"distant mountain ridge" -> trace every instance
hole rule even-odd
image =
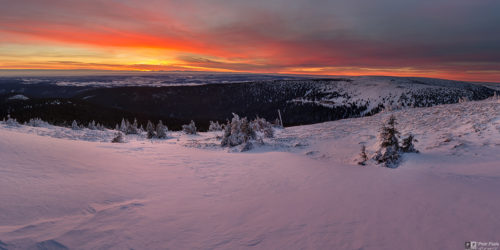
[[[70,85],[60,85],[43,82],[32,82],[28,84],[21,82],[10,82],[4,79],[0,81],[0,116],[4,116],[8,113],[22,121],[36,116],[54,123],[62,123],[74,120],[87,123],[91,120],[99,121],[108,126],[113,126],[123,117],[130,119],[137,118],[141,124],[149,120],[164,120],[171,129],[179,129],[182,124],[194,119],[201,129],[206,129],[210,120],[224,121],[232,117],[232,112],[251,118],[258,116],[271,120],[277,119],[277,110],[282,111],[284,124],[288,126],[321,122],[369,115],[377,113],[385,109],[398,109],[412,107],[425,107],[441,104],[456,103],[460,100],[480,100],[493,96],[496,90],[473,83],[426,78],[362,76],[360,77],[262,80],[230,83],[217,83],[212,79],[206,84],[185,85],[160,85],[148,86],[142,83],[135,87],[132,80],[124,87],[119,86],[103,87],[90,84]],[[13,100],[8,98],[21,94],[29,98],[25,100]],[[81,78],[72,81],[85,82]],[[93,77],[94,82],[99,77]]]

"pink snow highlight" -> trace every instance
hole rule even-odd
[[[169,140],[153,141],[130,137],[124,145],[102,142],[88,132],[54,127],[42,128],[0,126],[0,241],[10,249],[35,247],[41,244],[81,249],[109,248],[114,249],[355,249],[463,249],[465,241],[500,241],[500,200],[497,195],[500,188],[500,160],[498,156],[500,145],[500,103],[492,100],[390,112],[364,118],[345,120],[278,130],[275,139],[267,141],[267,145],[246,153],[228,152],[212,145],[214,133],[205,133],[195,136],[172,133]],[[419,140],[417,147],[422,154],[406,154],[400,168],[389,169],[373,165],[357,166],[354,160],[363,142],[370,154],[376,145],[379,125],[390,114],[396,114],[402,133],[413,132]],[[104,131],[100,136],[110,139],[113,131]]]

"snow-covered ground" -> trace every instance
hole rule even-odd
[[[497,99],[381,113],[373,116],[277,130],[275,138],[265,140],[266,144],[244,153],[217,146],[216,132],[185,135],[174,131],[167,140],[151,140],[129,136],[125,144],[109,144],[114,131],[75,130],[50,126],[38,127],[0,125],[0,249],[204,249],[463,249],[465,241],[500,241],[500,104]],[[396,116],[402,135],[412,132],[419,141],[416,145],[421,154],[405,154],[399,168],[391,169],[378,166],[371,162],[366,167],[355,164],[362,144],[366,145],[368,154],[373,154],[377,146],[377,136],[380,126],[392,113]]]
[[[493,90],[498,88],[500,84],[496,83],[491,83],[487,85],[475,83],[429,78],[401,77],[379,76],[358,76],[356,77],[348,77],[342,78],[332,84],[331,82],[316,82],[317,86],[303,96],[292,100],[290,102],[315,104],[326,107],[347,106],[351,105],[362,106],[366,106],[366,110],[361,115],[369,113],[376,113],[376,109],[383,105],[383,108],[393,110],[409,107],[420,107],[433,106],[439,104],[452,103],[456,103],[460,97],[472,100],[484,99],[493,94]],[[483,91],[491,91],[480,99],[479,95]],[[482,88],[486,87],[490,89]]]

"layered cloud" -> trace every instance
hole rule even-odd
[[[151,0],[147,1],[131,0],[25,0],[9,1],[1,2],[0,15],[0,68],[17,68],[137,70],[201,70],[276,73],[400,75],[416,75],[468,80],[500,81],[500,31],[500,2],[495,0],[472,1],[468,0],[405,1],[395,0],[324,1],[288,0],[224,1],[220,0],[170,1]]]

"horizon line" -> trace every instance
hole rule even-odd
[[[17,69],[0,69],[0,78],[5,77],[63,77],[72,76],[76,77],[81,76],[110,76],[152,74],[191,73],[228,74],[267,75],[302,77],[320,78],[321,77],[388,77],[403,78],[423,78],[447,80],[461,82],[492,83],[500,83],[500,81],[465,80],[456,78],[457,79],[417,75],[398,75],[376,74],[303,74],[299,73],[261,72],[229,71],[214,71],[192,70],[117,70],[95,69]],[[15,74],[20,72],[24,72],[26,73],[30,72],[30,74]],[[57,72],[60,74],[50,74]]]

